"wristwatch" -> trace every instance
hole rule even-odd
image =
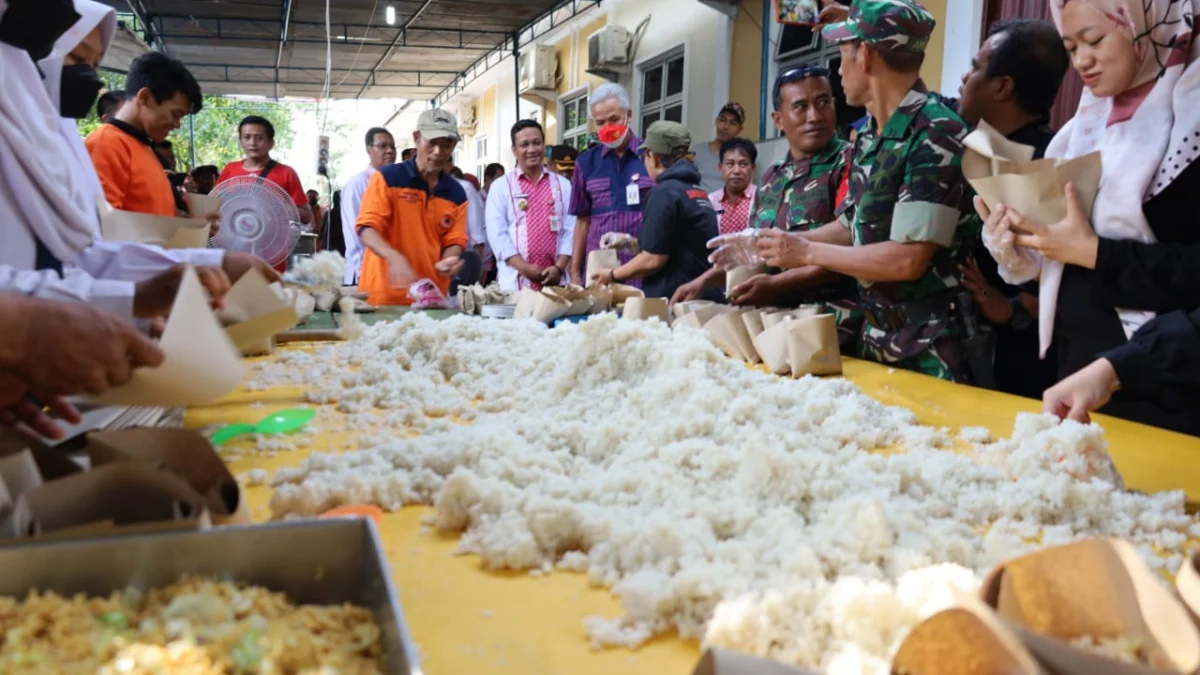
[[[1019,294],[1009,299],[1009,303],[1012,309],[1012,315],[1010,321],[1011,326],[1014,330],[1021,331],[1027,330],[1034,322],[1033,316],[1029,313],[1021,299],[1021,295]]]

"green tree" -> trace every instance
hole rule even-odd
[[[237,124],[247,115],[259,115],[271,120],[276,130],[276,147],[288,147],[294,138],[292,107],[286,104],[264,101],[248,101],[212,95],[204,97],[204,105],[199,114],[183,119],[181,128],[171,133],[169,139],[173,145],[180,170],[192,170],[192,139],[195,143],[195,165],[212,164],[220,167],[243,156],[237,137]],[[93,109],[91,116],[78,122],[81,135],[86,136],[102,124]],[[125,85],[125,74],[105,71],[104,76],[108,89],[123,89]]]

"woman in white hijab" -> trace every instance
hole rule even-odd
[[[1047,150],[1046,157],[1073,158],[1099,151],[1104,165],[1100,186],[1089,218],[1073,188],[1068,189],[1068,216],[1060,223],[1034,223],[999,205],[987,218],[983,240],[999,264],[1002,276],[1013,284],[1040,278],[1039,337],[1043,354],[1053,339],[1059,353],[1059,378],[1073,374],[1107,351],[1121,345],[1157,313],[1193,309],[1200,304],[1200,166],[1200,67],[1200,44],[1193,40],[1192,27],[1199,0],[1050,0],[1054,19],[1075,66],[1087,85],[1075,116],[1057,135]],[[1200,433],[1200,418],[1118,397],[1102,412],[1191,433]]]
[[[115,33],[116,19],[113,9],[92,0],[75,0],[74,7],[81,18],[57,40],[50,54],[35,64],[20,50],[5,45],[2,79],[4,99],[0,106],[0,171],[0,208],[17,215],[18,226],[0,231],[0,266],[0,287],[33,295],[85,300],[127,316],[154,316],[168,309],[181,276],[183,263],[195,265],[205,287],[217,300],[229,286],[228,276],[236,278],[253,267],[271,278],[276,274],[253,256],[208,249],[167,251],[152,245],[100,241],[99,207],[105,196],[91,160],[78,134],[75,118],[86,116],[103,84],[95,70]],[[8,95],[22,89],[27,95]]]

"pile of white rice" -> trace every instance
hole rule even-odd
[[[1092,536],[1122,537],[1138,543],[1151,565],[1177,570],[1186,538],[1200,533],[1185,514],[1182,492],[1145,496],[1114,488],[1100,429],[1031,415],[1018,418],[1012,440],[977,446],[970,457],[948,451],[956,439],[947,431],[918,426],[911,411],[883,406],[845,380],[779,379],[754,372],[724,357],[700,332],[601,316],[581,325],[549,330],[535,323],[454,318],[440,323],[412,314],[398,323],[374,325],[359,341],[309,353],[287,352],[257,373],[255,387],[306,383],[315,402],[336,404],[363,434],[357,451],[315,454],[300,467],[275,474],[274,516],[312,515],[344,503],[372,503],[393,511],[409,504],[434,504],[434,527],[463,533],[460,551],[479,555],[489,567],[545,573],[556,567],[584,571],[623,600],[624,617],[588,619],[587,628],[595,644],[635,646],[672,628],[687,637],[833,673],[887,673],[887,659],[913,624],[951,603],[950,588],[972,591],[994,563],[1033,549],[1040,533],[1046,545]],[[903,454],[871,453],[901,444]],[[963,436],[987,438],[976,428]],[[1159,558],[1154,545],[1173,554]]]

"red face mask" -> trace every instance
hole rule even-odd
[[[598,131],[598,137],[601,143],[607,147],[612,148],[620,146],[625,140],[629,130],[627,125],[623,124],[607,124]]]

